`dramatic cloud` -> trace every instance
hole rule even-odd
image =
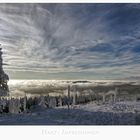
[[[114,79],[122,77],[139,76],[140,64],[140,4],[0,4],[0,40],[4,52],[3,56],[4,62],[8,64],[3,67],[9,73],[11,78],[28,78],[69,79],[81,78],[100,79]]]

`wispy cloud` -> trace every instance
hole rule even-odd
[[[72,75],[73,79],[77,77],[103,78],[125,77],[133,75],[138,77],[139,73],[140,56],[139,55],[140,51],[139,47],[140,41],[140,4],[0,4],[0,39],[3,46],[4,53],[3,56],[4,62],[10,64],[4,67],[9,73],[12,71],[23,74],[23,72],[30,71],[36,76],[33,72],[42,73],[52,74],[62,77],[67,77],[67,75]]]

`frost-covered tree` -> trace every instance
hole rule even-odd
[[[7,96],[8,95],[9,89],[7,84],[9,79],[8,75],[4,72],[3,67],[3,61],[2,57],[3,51],[2,53],[2,48],[0,48],[0,96]]]

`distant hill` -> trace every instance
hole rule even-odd
[[[84,80],[85,81],[75,81],[71,83],[92,83],[92,82]]]
[[[140,80],[140,77],[136,76],[130,76],[132,77],[127,77],[123,79],[125,80]]]

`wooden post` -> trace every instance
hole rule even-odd
[[[58,106],[62,106],[62,97],[60,95],[58,98]]]
[[[114,95],[114,104],[116,101],[116,92]]]
[[[74,85],[74,89],[73,98],[73,105],[76,105],[77,103],[76,99],[77,97],[77,90],[76,92],[77,88],[76,90],[76,85]]]
[[[103,98],[103,103],[105,103],[105,94],[104,92],[102,96]]]
[[[111,93],[110,98],[111,104],[113,101],[113,95]]]
[[[118,88],[115,88],[114,97],[114,102],[116,102],[116,97],[118,93]]]
[[[68,111],[70,108],[70,85],[68,85],[68,102],[67,100],[68,107]]]
[[[26,106],[27,102],[27,98],[25,93],[23,104],[24,113],[25,111],[26,113],[26,108],[27,104]]]

